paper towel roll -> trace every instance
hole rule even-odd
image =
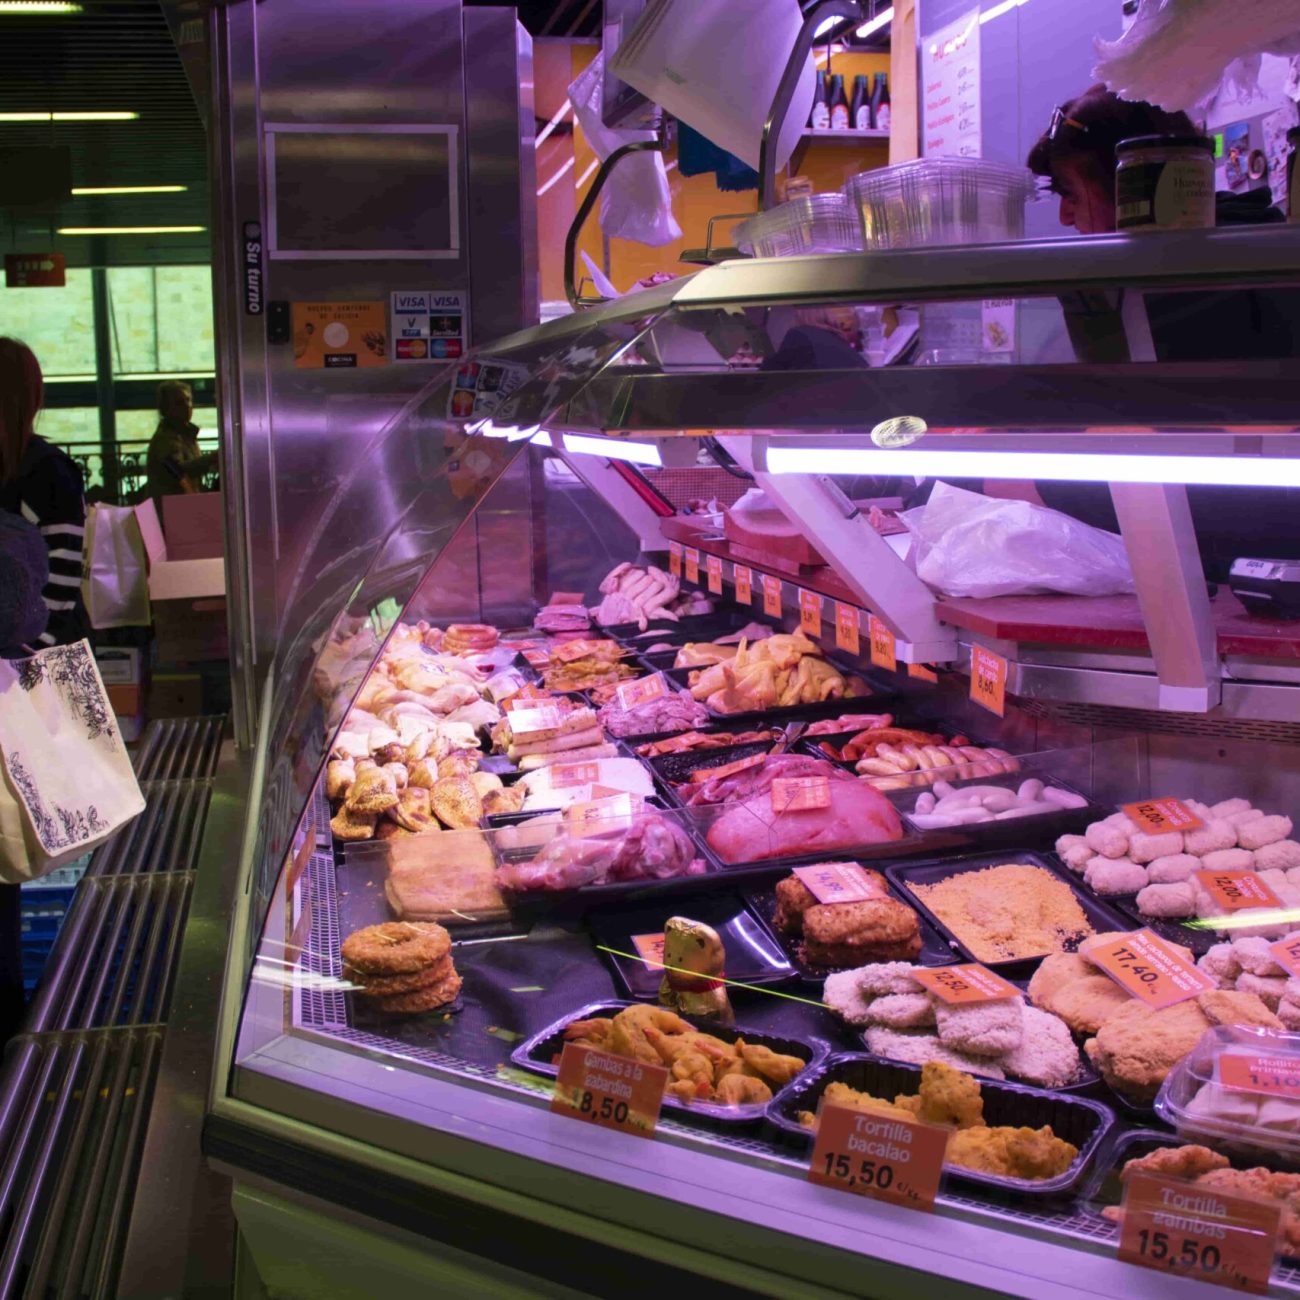
[[[652,0],[609,64],[618,77],[719,146],[758,169],[763,126],[803,21],[797,0]],[[809,117],[817,72],[811,51],[777,141],[774,168],[786,164]]]

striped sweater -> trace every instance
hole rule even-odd
[[[48,549],[50,577],[42,595],[50,615],[47,630],[40,638],[39,645],[70,644],[89,634],[89,624],[81,594],[82,560],[86,515],[83,472],[65,453],[39,436],[33,436],[15,478],[0,486],[0,507],[21,515],[39,529]]]

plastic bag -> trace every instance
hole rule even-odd
[[[1095,596],[1133,593],[1134,585],[1122,537],[1082,523],[1062,513],[1024,501],[996,499],[939,482],[926,505],[900,514],[914,539],[913,555],[918,576],[941,594],[957,597],[981,597],[1054,593]]]
[[[628,239],[652,246],[662,246],[682,238],[682,230],[673,217],[669,187],[662,152],[652,151],[627,155],[616,164],[603,189],[599,221],[606,236]],[[569,86],[569,96],[578,123],[597,155],[604,160],[626,143],[654,140],[655,132],[646,131],[611,130],[602,123],[603,91],[603,52]]]

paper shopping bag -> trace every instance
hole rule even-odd
[[[146,626],[151,620],[148,586],[147,555],[138,520],[133,509],[95,503],[88,512],[83,554],[83,598],[92,626],[99,629],[127,626]]]
[[[34,879],[87,853],[144,809],[144,801],[89,645],[85,640],[72,645],[51,647],[27,659],[0,660],[0,880],[18,884]]]

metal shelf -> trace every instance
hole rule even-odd
[[[890,137],[889,129],[863,128],[842,129],[822,128],[806,128],[801,134],[802,139],[813,141],[848,142],[869,140],[888,141]]]

